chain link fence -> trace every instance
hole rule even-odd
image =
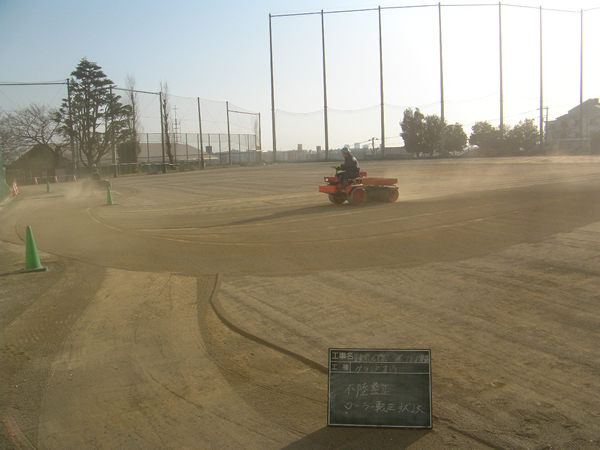
[[[177,96],[166,94],[167,104],[166,112],[160,110],[160,93],[114,87],[123,103],[131,104],[133,96],[135,102],[136,118],[135,128],[140,151],[136,158],[120,153],[117,143],[113,143],[99,161],[98,165],[103,176],[110,177],[138,173],[156,173],[177,170],[189,170],[208,167],[239,164],[250,164],[262,161],[260,115],[224,101],[217,101]],[[52,138],[54,155],[49,151],[42,155],[39,147],[29,142],[16,142],[8,148],[8,142],[2,141],[2,154],[7,167],[6,178],[23,184],[74,181],[87,175],[86,167],[82,162],[75,143],[71,146],[58,133]],[[0,115],[4,117],[15,114],[33,105],[43,105],[48,111],[59,110],[68,97],[67,80],[61,81],[34,83],[0,83]],[[161,132],[161,116],[164,112],[168,133]],[[60,154],[56,149],[61,143],[63,148]]]

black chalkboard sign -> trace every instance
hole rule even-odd
[[[431,381],[431,359],[430,350],[338,349],[329,349],[329,382],[328,425],[337,426],[359,426],[413,428],[432,428]]]

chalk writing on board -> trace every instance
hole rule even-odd
[[[345,393],[351,395],[355,395],[356,397],[374,395],[391,395],[390,386],[387,384],[383,384],[376,382],[371,383],[348,384],[345,390]]]
[[[380,350],[358,349],[330,349],[329,360],[329,406],[328,425],[432,428],[430,350]]]
[[[376,413],[386,413],[399,414],[403,413],[416,414],[429,414],[429,412],[424,410],[422,405],[411,403],[402,403],[398,404],[392,403],[386,403],[379,401],[371,403],[367,402],[358,403],[350,402],[343,404],[347,414],[351,409],[360,409],[364,411],[367,411],[371,410]]]
[[[414,364],[412,363],[391,363],[387,364],[373,363],[364,363],[340,364],[332,362],[330,369],[333,371],[352,372],[361,373],[359,372],[378,373],[416,373],[413,366],[408,366],[405,364]],[[420,373],[429,373],[425,370],[427,365],[422,366],[423,371]]]
[[[430,363],[430,355],[422,353],[414,354],[401,353],[381,352],[376,353],[364,352],[356,352],[332,351],[331,356],[332,361],[338,360],[343,361],[352,361],[370,363],[383,363],[387,362],[398,363]]]

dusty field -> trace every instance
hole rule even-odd
[[[79,183],[54,184],[49,194],[44,186],[25,186],[0,208],[0,322],[2,329],[1,382],[1,448],[76,449],[193,449],[476,448],[596,449],[600,442],[600,157],[551,157],[508,159],[363,163],[370,176],[398,176],[401,198],[394,204],[369,203],[361,208],[332,205],[316,187],[330,171],[327,164],[281,165],[113,179],[113,205],[106,205],[106,193],[84,194]],[[327,349],[332,347],[432,349],[434,429],[428,430],[327,427]],[[23,274],[25,226],[31,226],[46,272]]]

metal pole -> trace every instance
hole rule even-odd
[[[261,117],[261,113],[258,113],[259,128],[258,143],[258,150],[261,150],[262,152],[262,132]]]
[[[198,109],[199,134],[200,160],[201,168],[204,169],[205,167],[204,158],[203,153],[204,155],[203,144],[202,129],[201,110],[200,99],[201,98],[197,97]]]
[[[227,112],[227,131],[228,141],[229,161],[229,165],[232,165],[231,148],[231,142],[230,127],[229,108],[229,103],[227,100],[226,104]]]
[[[163,99],[162,92],[163,91],[159,92],[160,111],[161,129],[161,135],[162,157],[162,173],[166,173],[165,148],[165,142],[164,138],[165,126],[163,114]]]
[[[544,149],[544,139],[543,106],[543,43],[542,12],[543,10],[541,5],[540,7],[540,152],[543,153]]]
[[[111,85],[109,88],[110,96],[109,105],[110,125],[110,129],[109,127],[110,132],[109,136],[112,156],[113,172],[113,177],[116,178],[118,177],[118,173],[116,161],[116,152],[114,140],[114,125],[113,106],[112,102],[113,98],[112,87]]]
[[[322,9],[321,11],[322,33],[322,44],[323,66],[323,82],[324,104],[324,110],[325,144],[325,159],[328,160],[329,158],[329,144],[328,121],[328,115],[327,94],[326,71],[326,62],[325,43],[324,20],[324,14]]]
[[[177,105],[175,105],[173,109],[174,111],[173,128],[172,126],[173,132],[173,140],[172,138],[174,153],[174,161],[176,165],[177,163],[177,144],[179,136],[178,130],[177,115],[176,111],[177,109]]]
[[[71,95],[70,80],[67,78],[68,102],[69,113],[70,129],[70,144],[71,154],[74,161],[75,167],[75,176],[79,178],[79,166],[78,161],[79,163],[78,151],[76,154],[74,147],[74,135],[72,113]]]
[[[381,9],[380,5],[378,9],[379,19],[379,33],[380,67],[380,88],[381,110],[381,142],[382,158],[385,158],[385,131],[384,96],[383,61],[382,38]]]
[[[275,110],[274,83],[273,56],[273,49],[272,26],[272,17],[269,13],[269,23],[270,45],[270,61],[271,83],[271,93],[272,115],[272,130],[273,152],[273,162],[277,162],[277,144],[276,133]]]
[[[581,9],[581,20],[580,31],[581,35],[580,40],[580,108],[579,106],[580,112],[580,126],[579,135],[580,139],[583,139],[583,57],[584,59],[583,52],[583,42],[584,38],[583,27],[583,9]]]
[[[499,3],[499,70],[500,92],[500,139],[501,143],[500,146],[502,152],[504,149],[504,108],[503,85],[503,59],[502,36],[502,6],[500,1]]]
[[[147,144],[147,159],[149,165],[150,163],[150,156],[149,139],[149,133],[146,133],[147,139],[146,138]]]
[[[443,68],[443,58],[442,35],[442,25],[441,2],[438,5],[439,29],[439,37],[440,59],[440,84],[441,106],[441,149],[443,155],[445,146],[445,116],[444,93]]]

